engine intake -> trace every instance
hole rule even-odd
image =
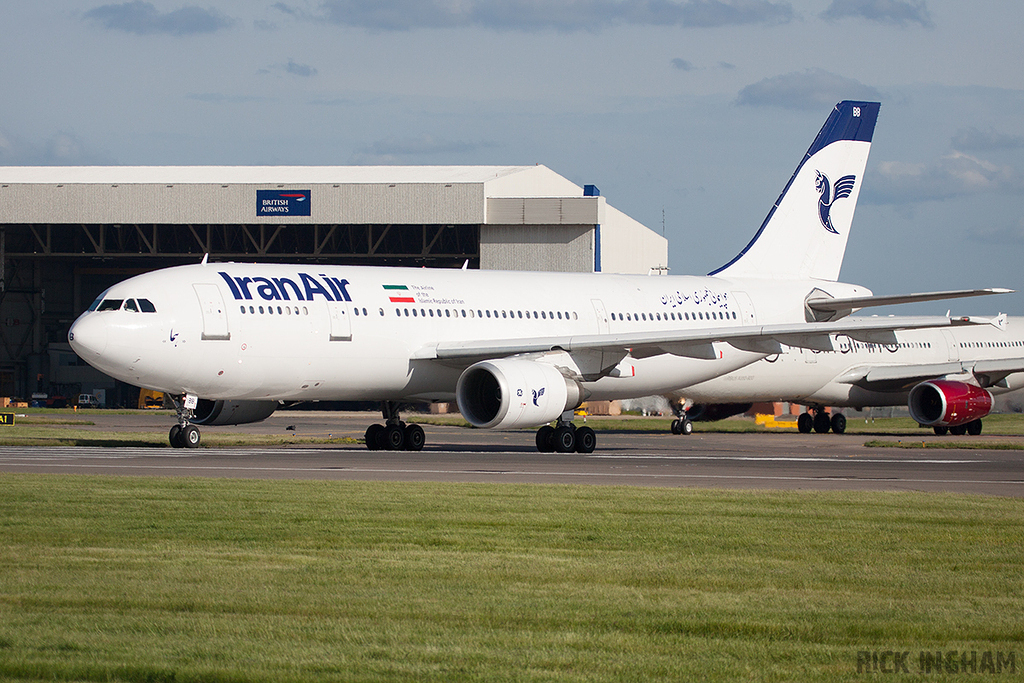
[[[233,401],[200,399],[193,412],[192,423],[200,425],[231,425],[244,424],[262,421],[271,415],[278,406],[278,401]]]
[[[920,424],[925,426],[952,427],[966,424],[989,414],[993,404],[993,398],[991,392],[976,386],[962,382],[946,380],[933,380],[916,385],[909,393],[908,406],[911,417]]]
[[[566,378],[553,366],[530,360],[496,360],[478,362],[465,370],[459,379],[456,390],[457,404],[464,418],[477,428],[504,429],[542,425],[555,419],[565,411],[576,407],[583,402],[583,390],[575,381]]]

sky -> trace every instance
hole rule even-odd
[[[705,274],[730,260],[753,236],[835,103],[843,99],[878,100],[881,108],[841,278],[884,294],[995,286],[1023,291],[982,300],[881,309],[884,313],[1024,314],[1024,40],[1024,4],[1006,1],[882,0],[288,0],[281,2],[162,0],[48,2],[8,4],[0,53],[0,165],[544,165],[578,184],[596,184],[609,203],[668,238],[671,274]]]

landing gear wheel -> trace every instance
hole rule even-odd
[[[190,424],[182,428],[180,438],[185,448],[196,448],[200,445],[201,435],[199,429],[195,426]]]
[[[385,427],[382,439],[382,444],[386,450],[402,450],[405,442],[405,433],[403,427],[399,424],[392,424]]]
[[[977,419],[970,422],[966,425],[967,433],[972,436],[979,436],[982,432],[982,423],[981,419]]]
[[[417,424],[410,424],[405,427],[405,449],[409,451],[421,451],[425,442],[425,437],[424,430]]]
[[[949,430],[948,427],[942,426],[934,426],[933,429],[934,433],[939,436],[943,436],[947,435]]]
[[[799,432],[803,434],[809,434],[813,429],[814,420],[810,414],[806,413],[801,413],[798,418],[797,423]]]
[[[679,422],[679,434],[688,436],[692,434],[693,430],[693,426],[692,421],[684,417]]]
[[[555,447],[554,439],[555,433],[555,429],[550,425],[544,425],[538,429],[536,436],[536,445],[539,452],[546,453],[555,452]]]
[[[593,452],[596,447],[596,434],[592,428],[584,426],[579,428],[575,431],[575,446],[576,452],[583,454],[588,454]]]
[[[671,424],[671,433],[675,435],[681,434],[680,423],[682,422],[678,419],[674,419]]]
[[[576,440],[575,431],[571,426],[563,426],[555,429],[554,434],[554,442],[555,450],[560,453],[570,453],[575,451]]]
[[[828,414],[822,410],[815,413],[813,420],[813,428],[816,433],[827,433],[831,428],[831,422]]]
[[[181,448],[185,446],[181,438],[182,428],[180,424],[175,424],[170,428],[169,435],[169,439],[170,445],[174,448]]]
[[[838,434],[842,434],[846,431],[847,421],[844,415],[840,413],[834,413],[831,418],[831,428],[834,433]]]
[[[964,436],[967,432],[967,425],[957,425],[949,428],[952,435],[959,436]]]
[[[367,429],[365,433],[365,441],[367,449],[373,451],[381,449],[379,438],[382,435],[384,427],[379,424],[371,424]]]

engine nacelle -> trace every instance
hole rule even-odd
[[[278,401],[232,401],[199,399],[190,422],[200,425],[231,425],[252,423],[264,420],[272,414],[278,406]]]
[[[553,366],[534,361],[505,359],[478,362],[465,370],[458,380],[456,395],[458,406],[464,418],[477,428],[502,429],[542,425],[557,418],[566,410],[577,407],[583,401],[583,389],[575,382],[566,378]]]
[[[952,427],[966,424],[987,415],[992,410],[993,398],[990,392],[977,386],[962,382],[946,380],[934,380],[919,384],[912,388],[909,395],[908,406],[911,417],[922,426]]]
[[[692,421],[718,421],[739,414],[744,413],[752,407],[751,403],[730,403],[726,404],[695,404],[686,410],[686,417]]]

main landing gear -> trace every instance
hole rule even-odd
[[[196,398],[185,395],[169,395],[175,408],[178,423],[171,427],[169,434],[170,445],[174,448],[196,448],[200,445],[201,437],[199,429],[188,421],[193,417],[193,410]]]
[[[382,415],[386,424],[373,424],[368,427],[365,433],[365,440],[368,450],[398,450],[421,451],[425,442],[424,430],[417,424],[406,424],[400,420],[398,403],[385,400],[382,405]]]
[[[536,444],[538,452],[547,453],[553,452],[566,453],[575,452],[585,454],[592,453],[596,447],[596,434],[592,428],[585,426],[577,428],[572,422],[573,410],[564,412],[554,426],[548,424],[539,428],[536,435]]]
[[[812,408],[810,412],[800,414],[797,421],[799,433],[807,434],[813,431],[817,433],[826,433],[830,430],[837,434],[841,434],[845,432],[847,422],[845,416],[840,413],[835,413],[830,416],[823,408]]]
[[[957,436],[962,436],[966,434],[976,436],[982,433],[982,419],[976,419],[965,424],[951,427],[939,426],[932,427],[935,435],[944,436],[948,433]]]

